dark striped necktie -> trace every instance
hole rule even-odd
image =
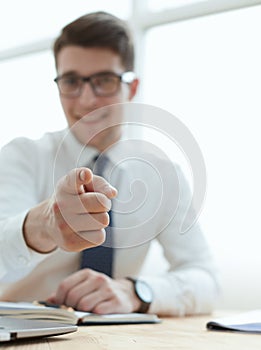
[[[112,218],[112,214],[110,210],[109,214],[110,218],[110,225],[106,229],[106,240],[102,245],[84,250],[81,255],[80,269],[89,268],[105,274],[112,277],[113,262],[112,233],[112,225],[113,227]],[[93,169],[93,173],[102,177],[106,169],[108,169],[109,162],[109,158],[103,155],[99,157],[95,157]]]

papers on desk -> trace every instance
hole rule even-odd
[[[22,302],[17,303],[7,302],[0,302],[0,316],[9,316],[18,318],[35,319],[57,321],[68,324],[88,325],[117,324],[127,324],[150,323],[159,323],[160,319],[154,314],[128,313],[130,314],[113,314],[101,315],[92,313],[77,311],[70,308],[58,307],[49,307],[41,305],[36,305],[32,303]]]
[[[243,313],[242,313],[227,317],[215,319],[208,322],[206,326],[208,330],[225,331],[232,331],[252,333],[261,333],[261,310],[255,310]]]

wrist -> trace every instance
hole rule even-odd
[[[144,313],[148,312],[150,306],[153,300],[153,292],[150,286],[144,281],[130,277],[126,277],[127,281],[128,279],[132,284],[133,291],[136,296],[136,297],[139,301],[137,308],[133,311]]]
[[[137,296],[134,290],[133,283],[129,280],[126,278],[122,279],[121,278],[120,282],[129,296],[129,300],[131,304],[131,308],[130,312],[137,312],[139,309],[141,305],[141,301]]]
[[[56,243],[52,240],[50,236],[46,230],[46,227],[48,227],[47,221],[44,214],[46,206],[46,202],[43,202],[36,207],[31,209],[26,216],[24,222],[23,227],[23,231],[24,239],[28,247],[33,250],[40,253],[45,254],[49,253],[55,250],[57,247]]]

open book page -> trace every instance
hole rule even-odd
[[[131,313],[127,314],[108,314],[100,315],[91,313],[87,313],[78,311],[75,311],[75,313],[78,317],[79,321],[78,324],[127,324],[136,323],[134,324],[141,323],[159,323],[161,320],[154,314]]]
[[[45,320],[51,320],[69,324],[77,324],[78,318],[76,314],[68,309],[60,308],[47,307],[33,304],[34,303],[22,302],[13,303],[11,302],[0,302],[0,316],[10,316],[18,318],[23,318]]]
[[[255,310],[247,312],[238,314],[231,316],[215,319],[207,323],[207,328],[211,330],[235,331],[246,332],[257,333],[261,333],[261,310]]]
[[[161,321],[156,315],[152,314],[131,313],[129,314],[116,314],[100,315],[87,312],[75,311],[71,308],[59,307],[49,307],[42,305],[24,302],[15,303],[9,302],[0,302],[0,316],[10,316],[20,318],[36,319],[45,320],[51,320],[69,324],[119,324],[142,323],[157,323]]]

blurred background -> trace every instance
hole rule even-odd
[[[53,80],[56,74],[51,49],[53,41],[63,26],[77,17],[89,12],[101,10],[107,11],[129,21],[134,32],[137,55],[136,60],[136,71],[141,80],[140,92],[135,101],[157,106],[178,117],[193,134],[203,153],[207,170],[207,193],[200,220],[217,262],[223,291],[217,307],[231,309],[248,309],[260,307],[261,283],[261,259],[260,246],[261,225],[259,221],[261,208],[261,168],[260,161],[261,139],[260,135],[261,125],[261,1],[247,0],[96,0],[46,0],[41,2],[32,0],[10,0],[0,3],[0,75],[1,79],[0,132],[0,148],[14,137],[23,136],[38,138],[45,132],[64,128],[66,124],[59,101],[57,89]],[[175,159],[175,146],[166,142],[162,137],[145,130],[144,135],[156,142]],[[156,245],[151,258],[161,260]],[[188,168],[183,159],[184,169]]]

